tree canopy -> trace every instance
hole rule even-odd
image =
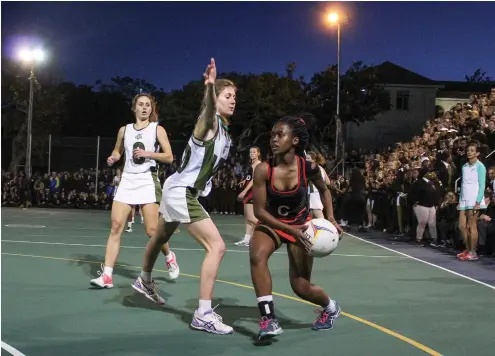
[[[204,89],[202,80],[187,82],[182,88],[166,92],[144,79],[127,77],[114,77],[107,83],[98,80],[94,85],[78,85],[53,79],[58,77],[49,71],[43,74],[43,80],[37,76],[35,81],[33,123],[33,155],[50,133],[54,135],[78,137],[115,137],[119,127],[134,120],[130,108],[132,97],[141,92],[152,93],[158,101],[160,123],[166,128],[171,140],[186,140],[191,133],[199,111]],[[296,63],[289,63],[285,69],[285,76],[276,73],[244,74],[235,72],[223,73],[218,76],[233,80],[238,88],[236,111],[232,120],[231,131],[239,149],[246,149],[250,143],[266,144],[274,120],[283,116],[300,112],[312,112],[317,118],[314,139],[318,142],[333,140],[334,119],[336,110],[337,84],[336,65],[331,65],[325,70],[314,74],[308,83],[296,75]],[[2,59],[2,138],[11,144],[11,166],[21,164],[25,156],[26,117],[29,94],[29,71],[6,59]],[[358,123],[371,120],[380,112],[388,109],[389,102],[384,99],[384,92],[378,84],[372,67],[356,62],[340,76],[340,117],[343,122],[351,121]]]

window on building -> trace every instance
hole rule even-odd
[[[410,98],[409,91],[398,91],[397,94],[396,103],[395,108],[396,106],[396,110],[406,111],[409,110],[409,100]]]

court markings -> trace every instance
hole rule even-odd
[[[34,244],[43,245],[48,245],[74,247],[101,247],[105,249],[106,245],[94,244],[64,243],[60,242],[36,241],[16,240],[8,240],[2,239],[1,242],[4,243]],[[372,258],[383,258],[402,259],[406,259],[406,257],[395,256],[393,255],[389,256],[385,255],[373,255],[351,254],[343,254],[333,253],[332,256],[349,257]],[[172,250],[183,251],[205,251],[201,248],[182,248],[173,246]],[[120,248],[125,249],[145,249],[145,245],[141,246],[120,246]],[[243,250],[227,249],[227,252],[244,253],[249,253],[249,249]],[[286,252],[278,251],[273,253],[286,255]],[[47,235],[27,235],[30,236],[37,236],[42,237]],[[84,237],[82,236],[73,236],[76,237]],[[95,237],[93,236],[85,236],[88,237]]]
[[[32,229],[41,228],[46,228],[46,226],[44,225],[39,225],[21,224],[7,224],[4,226],[14,228],[34,228]]]
[[[375,246],[380,247],[388,251],[394,252],[407,258],[417,261],[444,271],[452,274],[456,276],[460,277],[489,288],[495,291],[495,286],[489,284],[468,276],[463,274],[441,266],[421,259],[399,251],[393,249],[374,242],[370,241],[349,233],[345,233],[348,235],[356,239],[361,241]]]
[[[37,228],[52,229],[75,230],[101,231],[109,232],[111,228],[96,228],[84,227],[62,226],[53,226],[35,225],[13,224],[5,224],[4,227],[13,228]],[[245,223],[216,223],[215,225],[218,227],[239,226],[245,226]],[[143,224],[133,223],[136,225],[145,225]],[[73,218],[69,220],[74,220]],[[92,223],[88,223],[89,225]]]
[[[15,348],[6,343],[2,341],[1,342],[1,348],[3,349],[11,355],[14,356],[27,356]]]
[[[412,339],[387,328],[367,320],[346,312],[342,312],[341,315],[345,316],[355,321],[359,322],[382,332],[398,339],[432,356],[442,356],[442,354]],[[95,261],[76,259],[48,256],[33,255],[9,253],[0,253],[3,255],[18,257],[33,258],[52,260],[89,263],[94,264],[101,264],[101,261]],[[273,295],[289,300],[308,305],[319,307],[319,306],[307,301],[285,294],[273,292]],[[252,286],[220,279],[217,279],[216,282],[241,288],[253,290]],[[115,264],[115,267],[131,268],[139,270],[142,268],[129,265]],[[199,280],[200,276],[181,272],[181,276],[191,277]],[[168,271],[160,269],[153,269],[157,272],[167,273]],[[22,354],[14,355],[15,356],[22,356]]]

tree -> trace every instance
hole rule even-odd
[[[308,110],[309,106],[309,99],[305,92],[305,87],[304,83],[284,77],[274,73],[264,73],[261,75],[246,75],[243,82],[243,85],[239,91],[236,113],[233,122],[238,127],[237,132],[239,132],[242,139],[239,142],[238,149],[243,150],[249,147],[244,143],[258,144],[258,140],[262,140],[259,144],[263,146],[268,144],[267,136],[271,130],[274,120],[284,116]]]
[[[20,166],[26,156],[27,117],[29,94],[29,69],[22,66],[18,63],[2,57],[2,138],[12,138],[12,149],[9,170],[14,171],[16,166]],[[65,84],[60,82],[55,74],[50,75],[51,69],[45,67],[43,75],[34,79],[34,94],[32,126],[32,156],[40,156],[48,133],[56,132],[60,128],[58,124],[64,113],[64,99],[65,93],[64,88]]]
[[[342,123],[351,122],[358,124],[374,119],[376,115],[390,108],[390,101],[386,92],[382,89],[377,80],[376,71],[375,67],[369,67],[359,61],[353,63],[349,69],[340,77],[340,118]],[[321,134],[316,139],[323,141],[331,138],[331,132],[335,132],[335,117],[337,106],[337,65],[332,65],[326,70],[315,74],[312,78],[307,88],[308,94],[313,101],[314,106],[311,111],[316,115],[318,129],[314,131]]]
[[[491,82],[491,78],[488,76],[486,76],[486,72],[482,71],[481,67],[480,69],[479,67],[471,76],[465,75],[465,78],[466,82],[473,83],[487,83]]]

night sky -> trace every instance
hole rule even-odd
[[[238,71],[244,73],[276,72],[283,74],[288,63],[292,61],[297,63],[296,76],[303,75],[308,81],[313,73],[325,69],[327,65],[336,63],[337,43],[336,29],[324,25],[323,18],[326,9],[339,8],[347,11],[349,20],[342,28],[342,66],[346,69],[352,61],[362,60],[367,64],[378,64],[388,60],[436,80],[464,80],[464,75],[481,68],[495,79],[495,24],[494,20],[495,3],[419,2],[349,2],[345,3],[301,2],[239,2],[115,3],[92,2],[84,3],[62,2],[2,2],[2,56],[13,56],[21,43],[38,38],[35,43],[42,44],[50,53],[52,64],[56,62],[66,79],[81,84],[93,84],[98,78],[106,81],[113,76],[128,76],[145,79],[166,90],[178,89],[192,79],[199,79],[210,57],[215,57],[219,71]]]

